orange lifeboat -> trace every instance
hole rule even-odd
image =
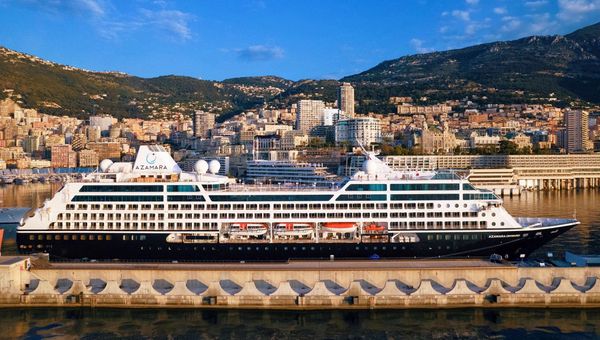
[[[328,223],[324,223],[322,227],[322,231],[326,232],[339,233],[350,233],[355,231],[357,227],[355,226],[357,225],[353,222],[326,222]]]
[[[366,226],[365,225],[364,230],[367,232],[372,232],[376,233],[377,232],[381,232],[385,230],[385,227],[380,225],[374,224],[370,224]]]
[[[233,236],[261,236],[267,233],[267,225],[260,223],[235,223],[230,226],[229,233]]]
[[[279,223],[275,224],[274,230],[275,234],[283,236],[305,236],[313,234],[313,225],[309,223],[287,222]]]

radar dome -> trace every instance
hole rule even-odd
[[[204,160],[199,160],[195,163],[194,168],[194,170],[199,174],[206,174],[209,168],[209,164]]]
[[[211,160],[209,163],[209,171],[213,174],[217,174],[220,168],[220,163],[216,160]]]
[[[369,160],[367,160],[363,163],[362,168],[362,169],[365,173],[370,174],[376,174],[378,171],[378,165],[375,161]]]
[[[113,163],[113,161],[109,159],[105,159],[101,161],[99,166],[102,172],[107,172],[110,167]]]

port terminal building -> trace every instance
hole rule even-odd
[[[518,195],[523,190],[557,190],[596,187],[600,187],[600,154],[559,154],[555,155],[432,155],[410,156],[386,156],[382,159],[395,170],[407,169],[428,170],[449,169],[454,170],[467,176],[473,185],[491,190],[500,195]],[[360,169],[364,160],[364,156],[349,156],[344,159],[338,174],[343,176],[352,174]]]

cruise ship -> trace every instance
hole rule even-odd
[[[514,218],[504,209],[502,200],[493,193],[473,187],[468,180],[450,172],[395,171],[370,153],[361,171],[331,187],[258,185],[239,184],[234,179],[218,175],[219,165],[217,161],[197,161],[193,172],[184,172],[162,146],[140,146],[134,163],[103,160],[99,170],[77,181],[68,183],[54,196],[22,220],[17,231],[18,250],[22,253],[48,253],[52,259],[239,261],[286,261],[292,259],[354,259],[484,257],[499,255],[509,260],[524,256],[578,224],[578,220],[565,218]]]

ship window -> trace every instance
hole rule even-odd
[[[476,189],[471,184],[465,183],[463,183],[462,188],[464,190],[474,191],[478,189]]]
[[[94,196],[82,195],[78,195],[73,198],[73,202],[92,201],[111,201],[115,202],[122,201],[120,202],[137,201],[162,201],[164,197],[160,196],[151,196],[147,195],[133,196],[112,196],[102,195]]]
[[[169,196],[167,197],[167,201],[172,202],[179,202],[198,201],[205,201],[205,200],[204,196],[200,195],[178,195],[176,196]]]
[[[387,185],[385,184],[350,184],[346,190],[347,191],[386,191],[387,189]]]
[[[201,190],[195,185],[168,185],[167,187],[167,191],[170,192],[198,192]]]
[[[230,195],[211,195],[210,198],[211,200],[216,202],[237,201],[252,201],[256,202],[265,201],[328,201],[333,197],[330,195],[301,195],[237,195],[236,196]]]
[[[391,200],[410,201],[415,201],[436,200],[459,200],[459,194],[391,194]]]
[[[391,184],[391,191],[423,191],[444,190],[459,190],[459,184],[453,183],[427,183],[423,184]]]
[[[84,241],[87,240],[87,235],[80,235],[80,240]]]
[[[163,185],[84,185],[80,190],[80,192],[163,192]]]
[[[384,194],[376,194],[372,195],[368,194],[348,194],[344,195],[339,195],[339,197],[335,200],[338,201],[385,201],[386,199],[386,195]]]
[[[35,235],[29,235],[29,240],[33,241],[35,239]]]

